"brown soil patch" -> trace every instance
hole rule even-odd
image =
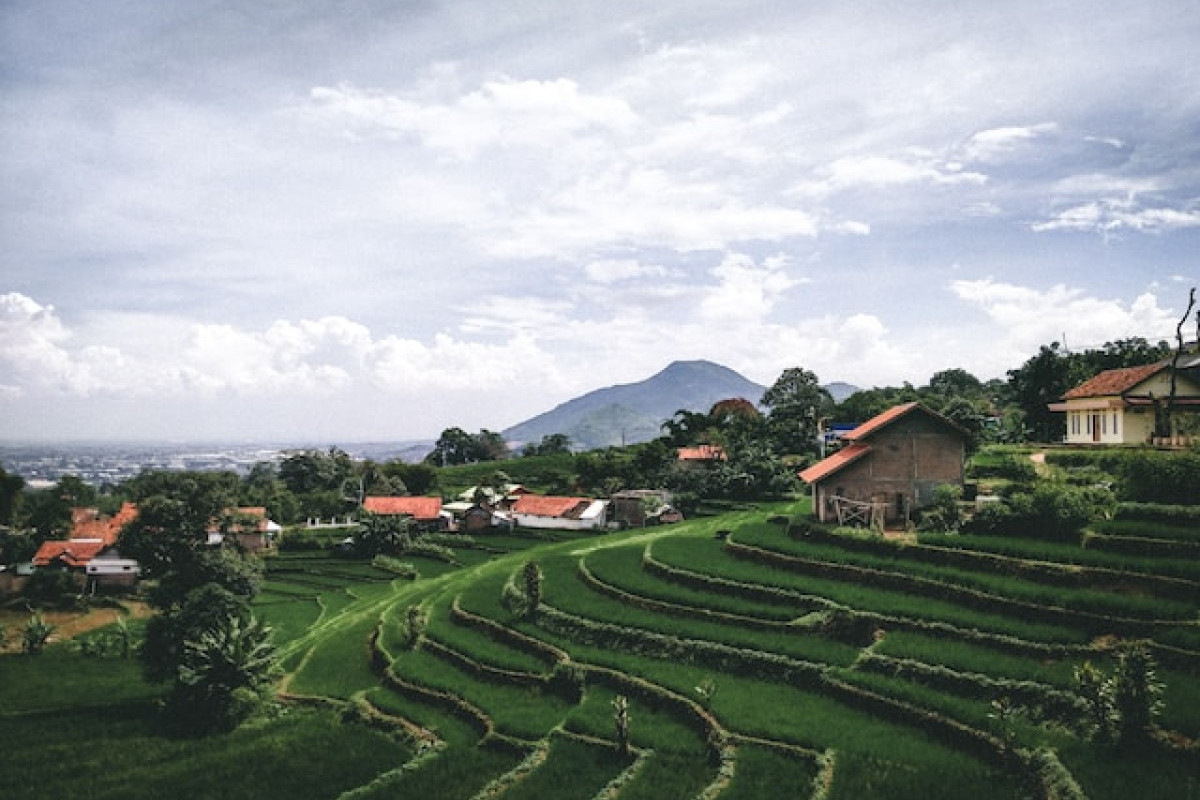
[[[86,611],[44,611],[40,612],[44,620],[56,628],[50,638],[51,643],[64,641],[114,623],[121,617],[140,618],[150,616],[153,612],[146,604],[139,601],[121,601],[125,610],[105,607]],[[0,625],[6,629],[7,639],[0,652],[19,652],[21,647],[21,632],[31,616],[30,612],[0,611]]]

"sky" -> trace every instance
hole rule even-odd
[[[1200,6],[1194,0],[897,2],[534,0],[272,0],[263,2],[124,0],[14,0],[0,6],[0,440],[354,441],[434,438],[446,427],[501,430],[595,388],[646,379],[675,360],[710,359],[767,386],[791,366],[861,387],[923,383],[943,368],[1000,378],[1054,340],[1077,350],[1132,336],[1171,340],[1200,268]]]

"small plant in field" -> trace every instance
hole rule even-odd
[[[1077,691],[1087,704],[1088,712],[1087,724],[1092,737],[1099,741],[1111,741],[1115,738],[1119,717],[1115,704],[1111,679],[1089,661],[1074,670],[1074,681]]]
[[[7,638],[7,631],[4,626],[0,626],[0,648],[3,648],[6,642]]]
[[[1128,744],[1144,740],[1149,737],[1162,710],[1163,685],[1157,676],[1157,666],[1147,647],[1139,641],[1122,645],[1117,651],[1117,663],[1113,674],[1107,675],[1087,662],[1074,671],[1077,690],[1087,703],[1089,710],[1089,722],[1094,738],[1102,742]]]
[[[630,752],[630,718],[628,708],[628,699],[623,695],[618,695],[613,699],[614,719],[618,749],[619,753],[623,756],[628,756]]]
[[[551,688],[561,696],[573,703],[577,703],[582,700],[586,681],[586,674],[584,669],[576,664],[565,662],[559,662],[555,666],[550,676],[549,683]]]
[[[699,697],[700,704],[706,709],[710,709],[712,701],[717,691],[718,687],[715,681],[712,677],[706,677],[693,689]]]
[[[407,608],[402,623],[402,643],[405,649],[412,650],[417,648],[427,625],[427,616],[419,605],[412,605]]]
[[[1113,698],[1119,717],[1119,741],[1126,743],[1140,741],[1148,738],[1162,709],[1163,683],[1158,679],[1155,661],[1145,644],[1133,643],[1123,647],[1118,651],[1116,668],[1113,677]]]
[[[524,564],[523,573],[525,588],[525,595],[528,603],[527,614],[532,615],[537,611],[541,601],[542,592],[543,574],[537,562],[529,561]]]
[[[38,654],[42,652],[50,636],[56,628],[52,625],[47,623],[41,615],[34,613],[28,621],[22,633],[22,651],[27,654]]]

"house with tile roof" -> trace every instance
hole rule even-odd
[[[1066,443],[1084,445],[1184,444],[1185,432],[1194,429],[1200,416],[1200,380],[1192,363],[1200,361],[1194,355],[1182,363],[1176,374],[1176,391],[1171,415],[1166,411],[1171,392],[1171,360],[1164,360],[1153,364],[1103,371],[1068,391],[1059,402],[1050,404],[1049,410],[1066,413]]]
[[[727,460],[727,456],[724,450],[720,445],[710,444],[699,444],[694,446],[677,448],[677,459],[686,464],[704,465]]]
[[[512,509],[513,521],[520,527],[548,529],[573,530],[586,530],[603,528],[607,525],[608,501],[578,497],[548,496],[529,494],[518,498]]]
[[[446,528],[450,521],[448,513],[443,513],[443,502],[440,497],[388,496],[370,496],[363,499],[362,508],[369,513],[387,516],[408,516],[418,528],[426,530],[440,530]]]
[[[799,477],[812,488],[814,513],[820,521],[847,524],[858,522],[876,527],[907,523],[914,512],[931,504],[938,485],[963,485],[968,433],[954,422],[914,401],[894,407],[858,426],[843,436],[844,447],[799,473]]]
[[[127,501],[116,515],[109,517],[92,508],[72,508],[72,528],[68,540],[45,540],[34,555],[33,564],[38,569],[62,569],[79,575],[81,587],[89,584],[97,588],[134,586],[140,574],[140,567],[135,560],[122,557],[116,546],[122,527],[137,515],[136,505]]]
[[[224,542],[226,535],[231,536],[240,548],[248,552],[257,554],[267,551],[273,546],[276,539],[282,531],[282,526],[270,519],[266,507],[240,507],[225,511],[231,521],[224,531],[215,523],[208,531],[208,544],[219,545]]]

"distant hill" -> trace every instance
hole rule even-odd
[[[706,412],[719,400],[741,397],[757,404],[766,388],[747,379],[729,368],[707,361],[675,361],[659,373],[641,382],[598,389],[562,404],[553,409],[507,429],[502,433],[507,441],[524,444],[540,442],[543,436],[559,433],[569,436],[573,449],[593,449],[648,441],[661,435],[661,424],[681,409],[696,412]]]
[[[860,390],[859,387],[843,382],[834,382],[823,386],[831,395],[835,403],[841,403],[847,398]]]

